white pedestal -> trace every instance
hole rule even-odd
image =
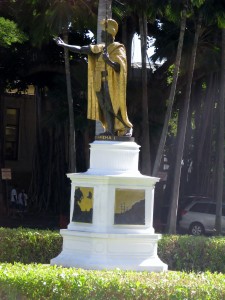
[[[157,255],[157,243],[161,236],[154,233],[153,222],[154,187],[159,178],[155,178],[141,175],[138,170],[139,146],[134,142],[95,141],[91,144],[90,155],[90,167],[88,171],[84,173],[76,173],[67,175],[71,180],[71,200],[70,221],[68,228],[60,231],[63,238],[63,248],[61,253],[55,258],[51,260],[51,265],[60,265],[66,267],[77,267],[87,269],[112,269],[119,268],[124,270],[151,271],[163,271],[167,270],[167,265],[160,260]]]

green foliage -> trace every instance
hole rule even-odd
[[[52,38],[52,36],[62,34],[62,32],[72,26],[77,29],[83,29],[83,28],[93,24],[94,19],[96,23],[96,17],[92,10],[96,9],[97,2],[80,0],[74,1],[61,0],[61,1],[50,0],[50,1],[37,0],[33,1],[22,0],[15,2],[14,10],[15,10],[18,22],[22,28],[24,28],[29,31],[30,38],[33,44],[40,47],[44,43],[49,42]]]
[[[16,43],[22,43],[27,40],[27,36],[20,30],[15,22],[9,20],[2,17],[0,17],[0,46],[5,47],[9,47],[11,44]]]
[[[207,87],[207,83],[205,82],[203,82],[202,85],[202,89],[205,91]]]
[[[201,272],[205,271],[216,272],[220,272],[225,273],[225,254],[224,250],[225,244],[225,237],[196,237],[187,235],[179,236],[167,236],[163,236],[162,240],[159,242],[158,253],[159,257],[167,264],[170,270],[176,270],[190,272],[188,271]]]
[[[219,28],[225,28],[225,13],[223,12],[221,12],[221,14],[217,16],[217,19]]]
[[[167,83],[168,85],[172,84],[174,71],[175,67],[175,65],[173,64],[170,66],[169,67],[167,71]]]
[[[187,274],[180,272],[155,273],[139,272],[126,272],[118,270],[108,271],[88,271],[72,268],[64,268],[52,266],[34,264],[30,265],[14,264],[2,264],[0,267],[0,293],[1,299],[36,299],[51,299],[58,300],[63,299],[90,300],[105,300],[109,299],[113,300],[148,299],[203,299],[224,299],[225,295],[225,275],[221,274],[201,273],[196,274],[192,273]]]
[[[178,118],[178,111],[174,111],[172,114],[172,115],[169,121],[169,128],[168,135],[170,136],[174,136],[174,138],[177,134],[177,130]]]
[[[158,254],[162,261],[168,264],[169,270],[180,271],[188,271],[201,272],[205,271],[216,272],[221,272],[225,273],[225,237],[197,237],[186,235],[177,236],[173,235],[164,235],[158,244]],[[35,230],[19,228],[20,229],[14,229],[0,228],[0,262],[9,263],[19,262],[27,264],[32,263],[49,263],[50,259],[57,256],[61,252],[62,246],[62,239],[59,233],[55,231],[45,230]]]
[[[200,8],[205,2],[205,0],[191,0],[192,5],[197,6],[195,7]]]
[[[24,300],[51,299],[57,300],[72,299],[81,300],[90,299],[94,300],[109,299],[115,300],[146,299],[213,299],[225,299],[225,274],[225,250],[225,237],[203,237],[164,235],[158,244],[158,255],[169,267],[171,271],[164,273],[132,272],[118,270],[108,271],[88,271],[72,268],[64,268],[48,265],[51,258],[55,257],[61,251],[62,239],[58,232],[40,230],[0,228],[0,282],[0,299],[20,299]]]
[[[178,16],[177,11],[172,9],[171,4],[170,2],[167,6],[166,4],[165,10],[165,14],[169,21],[176,23],[178,21],[179,17],[179,14]]]
[[[62,240],[59,234],[56,232],[45,230],[35,230],[19,228],[20,229],[14,229],[0,228],[0,261],[3,262],[14,263],[12,262],[30,263],[34,262],[43,263],[49,263],[50,259],[58,255],[61,250]]]

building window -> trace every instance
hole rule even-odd
[[[5,140],[5,159],[8,160],[17,160],[18,156],[18,147],[19,121],[19,109],[13,108],[7,108],[6,111]]]

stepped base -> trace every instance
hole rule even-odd
[[[66,267],[73,267],[86,269],[101,270],[105,269],[110,270],[118,268],[122,270],[149,271],[159,272],[167,270],[167,265],[160,260],[157,255],[157,242],[161,235],[153,234],[112,234],[75,232],[70,230],[61,230],[61,234],[63,237],[63,251],[55,258],[51,260],[51,264]]]
[[[61,253],[55,258],[51,259],[51,265],[57,265],[65,267],[72,267],[88,269],[114,269],[157,272],[166,271],[168,267],[157,257],[157,244],[161,236],[154,233],[153,222],[154,188],[156,183],[160,179],[142,175],[138,170],[139,145],[132,141],[121,142],[115,141],[96,141],[91,144],[90,163],[90,168],[84,173],[67,174],[71,181],[71,198],[70,221],[68,228],[60,231],[63,238],[63,248]]]

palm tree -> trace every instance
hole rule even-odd
[[[147,26],[148,20],[152,14],[153,8],[153,4],[152,0],[134,0],[130,1],[125,1],[130,11],[138,16],[140,33],[141,43],[142,72],[142,93],[141,97],[142,117],[142,140],[141,144],[142,148],[141,157],[141,167],[142,173],[146,175],[150,175],[151,171],[150,146],[150,132],[149,125],[148,92],[148,81],[146,61],[147,51]]]
[[[100,22],[104,19],[113,17],[112,16],[112,0],[99,0],[98,7],[97,27],[97,43],[101,43],[101,34],[102,28],[100,24]],[[96,121],[96,126],[95,131],[96,135],[97,135],[104,131],[103,127],[100,121]]]
[[[224,86],[225,78],[225,28],[222,29],[221,62],[220,88],[219,99],[219,129],[218,138],[217,169],[217,178],[216,199],[217,203],[216,208],[216,217],[215,224],[216,232],[217,234],[221,234],[221,228],[222,206],[223,193],[224,171],[224,126],[225,122],[224,117],[225,110],[224,112],[225,104],[225,84]]]
[[[63,154],[62,145],[60,144],[64,142],[65,135],[63,135],[64,129],[62,125],[56,124],[50,128],[48,133],[42,134],[42,130],[39,130],[37,137],[37,146],[35,158],[36,165],[34,169],[32,180],[30,187],[33,200],[37,207],[41,210],[48,210],[50,206],[50,199],[54,199],[54,208],[62,202],[64,206],[68,197],[56,193],[55,186],[58,186],[60,190],[65,192],[65,183],[66,179],[64,175],[68,172],[75,172],[76,168],[75,161],[75,136],[74,113],[74,108],[71,87],[70,68],[68,52],[64,52],[64,57],[67,85],[67,97],[69,116],[69,136],[70,140],[68,149],[70,153],[69,156],[69,166],[66,170],[65,154],[60,158],[59,153]],[[24,1],[18,1],[14,4],[17,5],[18,19],[23,26],[28,30],[34,44],[41,46],[44,41],[51,39],[55,35],[62,34],[65,40],[68,38],[68,32],[70,24],[77,22],[79,13],[82,13],[86,7],[80,6],[86,1],[63,1],[55,0],[47,1],[37,0],[32,2]],[[36,86],[37,106],[37,112],[42,112],[40,105],[43,101],[43,88]],[[88,18],[90,9],[87,14],[80,19],[83,23]],[[49,147],[40,147],[43,136],[44,145],[49,145]],[[22,11],[30,12],[26,14],[19,13]],[[46,157],[49,158],[46,166]],[[46,179],[44,184],[42,178]],[[52,162],[55,157],[54,165]],[[48,169],[44,171],[43,167]],[[56,148],[58,152],[55,154]],[[26,21],[24,25],[24,18]],[[45,173],[43,177],[43,170]]]
[[[69,151],[69,172],[71,172],[71,173],[76,171],[76,155],[75,134],[74,116],[73,105],[72,89],[71,80],[71,76],[69,58],[69,53],[68,49],[64,48],[65,69],[66,79],[67,92],[67,96],[69,112],[69,146],[70,144]],[[68,43],[68,32],[65,28],[63,31],[63,38],[66,43]]]
[[[63,0],[60,1],[56,0],[52,0],[48,10],[46,12],[47,19],[48,25],[52,33],[56,32],[61,33],[65,42],[68,43],[68,32],[70,24],[74,23],[81,9],[80,5],[86,4],[86,9],[87,7],[90,14],[91,10],[85,1],[79,0],[81,1],[69,0],[71,1]],[[68,49],[64,48],[65,70],[66,77],[67,95],[68,104],[69,112],[69,146],[70,144],[69,151],[69,172],[76,172],[76,153],[75,136],[75,132],[73,104],[72,90],[70,69],[69,54]]]
[[[187,6],[188,5],[184,4],[184,7],[181,13],[180,30],[179,39],[177,49],[177,51],[173,76],[173,80],[171,86],[168,102],[168,105],[163,128],[155,160],[152,174],[153,176],[157,176],[162,158],[166,141],[167,133],[168,135],[169,122],[171,117],[173,105],[175,97],[177,82],[179,73],[183,44],[185,31],[186,27],[187,11]]]
[[[19,1],[15,4],[18,12],[25,11],[27,12],[24,19],[19,13],[19,20],[21,25],[25,27],[29,24],[30,26],[30,33],[34,44],[41,45],[44,40],[48,40],[54,35],[62,34],[64,40],[68,43],[68,36],[69,26],[77,22],[83,23],[92,13],[89,2],[88,1],[82,0],[77,1],[73,0],[52,0],[48,1],[36,0],[31,3],[26,1]],[[76,172],[76,157],[75,134],[74,120],[73,103],[71,84],[70,66],[68,50],[64,49],[65,72],[66,76],[67,94],[69,113],[69,163],[68,172]]]
[[[98,6],[98,10],[97,27],[97,43],[100,43],[101,41],[101,34],[102,28],[100,24],[100,22],[104,19],[113,17],[112,16],[112,0],[99,0]]]
[[[139,17],[139,22],[141,41],[141,47],[142,69],[142,170],[143,174],[148,175],[152,174],[151,173],[151,169],[150,148],[150,142],[149,123],[148,100],[148,81],[146,61],[147,51],[147,17],[146,10],[147,6],[141,8],[138,13]],[[147,1],[145,4],[147,5]]]
[[[170,206],[167,225],[168,233],[174,234],[176,231],[177,214],[179,194],[181,174],[182,161],[184,149],[184,145],[186,132],[189,109],[191,90],[193,75],[194,70],[199,36],[200,36],[202,19],[202,14],[200,10],[196,28],[190,60],[187,82],[184,100],[184,107],[183,105],[181,124],[178,129],[177,142],[177,148],[175,162],[173,178],[172,191],[170,197]]]

